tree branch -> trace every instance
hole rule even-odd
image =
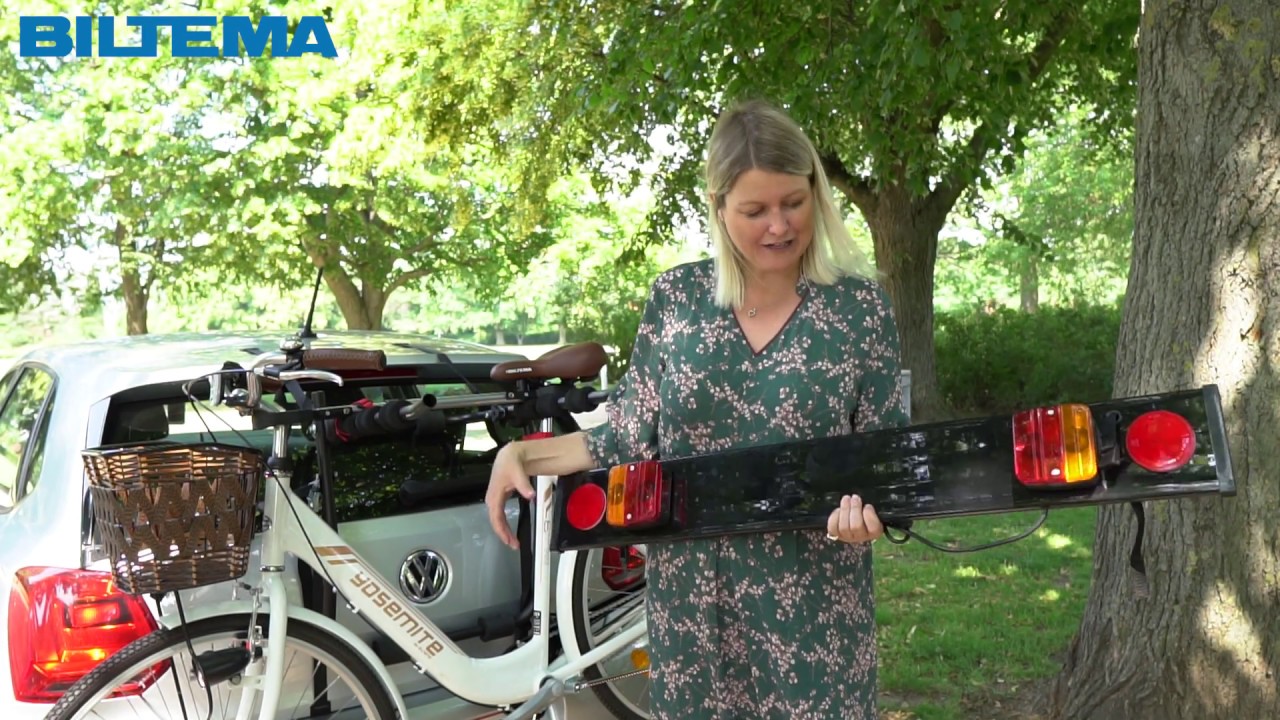
[[[412,281],[427,277],[431,274],[432,270],[427,268],[419,268],[419,269],[403,273],[388,283],[385,293],[388,295],[395,290],[404,287]]]
[[[435,244],[435,240],[434,236],[426,236],[421,241],[406,249],[404,255],[407,257],[411,257],[419,253],[425,252],[429,247]]]
[[[357,298],[361,298],[363,294],[356,286],[351,274],[342,266],[341,247],[331,239],[327,239],[321,242],[317,236],[312,242],[303,241],[303,250],[317,267],[325,268],[324,278],[326,283],[336,292],[339,288]]]
[[[865,214],[873,212],[877,203],[877,199],[867,179],[853,176],[839,158],[833,153],[820,155],[823,168],[833,186],[841,192]]]
[[[154,264],[143,283],[143,290],[149,293],[153,286],[159,274],[158,268],[166,267],[164,260],[164,255],[166,247],[165,240],[157,240],[154,253]]]
[[[333,208],[330,203],[321,213],[312,214],[307,217],[307,223],[313,232],[309,236],[301,239],[302,248],[317,267],[325,268],[330,266],[330,262],[341,270],[341,264],[345,257],[341,244],[331,231]]]
[[[392,225],[380,217],[374,209],[370,208],[365,217],[366,221],[375,228],[381,231],[388,236],[394,236],[400,229]]]
[[[971,162],[958,164],[952,168],[926,200],[924,209],[927,214],[947,213],[969,184],[971,169],[979,167],[987,154],[1003,135],[1005,129],[993,127],[988,119],[976,128],[967,145],[965,154]],[[1073,24],[1070,10],[1065,10],[1049,23],[1049,30],[1028,56],[1028,88],[1034,85],[1044,74]],[[1014,130],[1014,137],[1024,131]]]

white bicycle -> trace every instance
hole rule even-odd
[[[368,645],[339,622],[290,600],[284,577],[287,562],[303,562],[328,581],[347,605],[405,652],[416,668],[454,695],[508,718],[565,717],[565,695],[591,687],[614,714],[630,720],[647,717],[647,638],[642,579],[630,592],[593,595],[584,582],[601,551],[562,553],[556,574],[554,609],[551,605],[554,477],[536,477],[534,508],[532,633],[520,646],[495,657],[472,657],[457,646],[390,581],[380,575],[290,488],[289,439],[292,428],[323,430],[323,423],[350,420],[352,406],[280,408],[264,398],[264,390],[286,388],[295,398],[308,397],[301,384],[344,383],[338,372],[386,366],[382,352],[309,350],[287,345],[282,353],[263,354],[237,375],[208,376],[209,402],[239,406],[258,428],[273,428],[271,457],[236,445],[161,443],[93,450],[85,452],[95,509],[119,586],[130,594],[151,596],[220,579],[238,579],[242,599],[186,610],[178,597],[177,612],[160,616],[157,630],[113,654],[64,693],[47,717],[53,720],[93,717],[279,718],[283,717],[410,718],[390,673]],[[436,422],[470,422],[519,409],[534,415],[541,430],[552,431],[551,409],[582,402],[581,389],[544,380],[579,375],[565,370],[591,366],[582,353],[563,348],[511,371],[521,376],[517,391],[421,399],[371,408],[377,422],[418,422],[429,412]],[[249,539],[253,537],[257,478],[265,477],[259,530],[261,573],[257,585],[242,583]],[[181,511],[187,535],[142,548],[143,524]],[[442,410],[479,407],[488,409],[449,417]]]

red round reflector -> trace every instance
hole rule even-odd
[[[1156,410],[1141,415],[1131,424],[1126,433],[1126,446],[1131,459],[1143,468],[1155,472],[1166,472],[1174,470],[1186,464],[1194,454],[1196,442],[1194,430],[1189,422],[1178,414],[1164,410]]]
[[[582,531],[590,530],[597,526],[603,519],[606,511],[606,493],[603,487],[592,484],[584,484],[575,489],[570,495],[566,503],[566,519],[573,528]]]

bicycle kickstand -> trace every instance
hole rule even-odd
[[[567,720],[568,716],[567,707],[565,699],[561,697],[554,702],[548,709],[547,716],[548,720]]]

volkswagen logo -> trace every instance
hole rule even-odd
[[[400,572],[399,585],[408,598],[417,603],[428,603],[438,598],[446,588],[449,578],[449,569],[443,557],[432,550],[417,550],[405,559]]]

